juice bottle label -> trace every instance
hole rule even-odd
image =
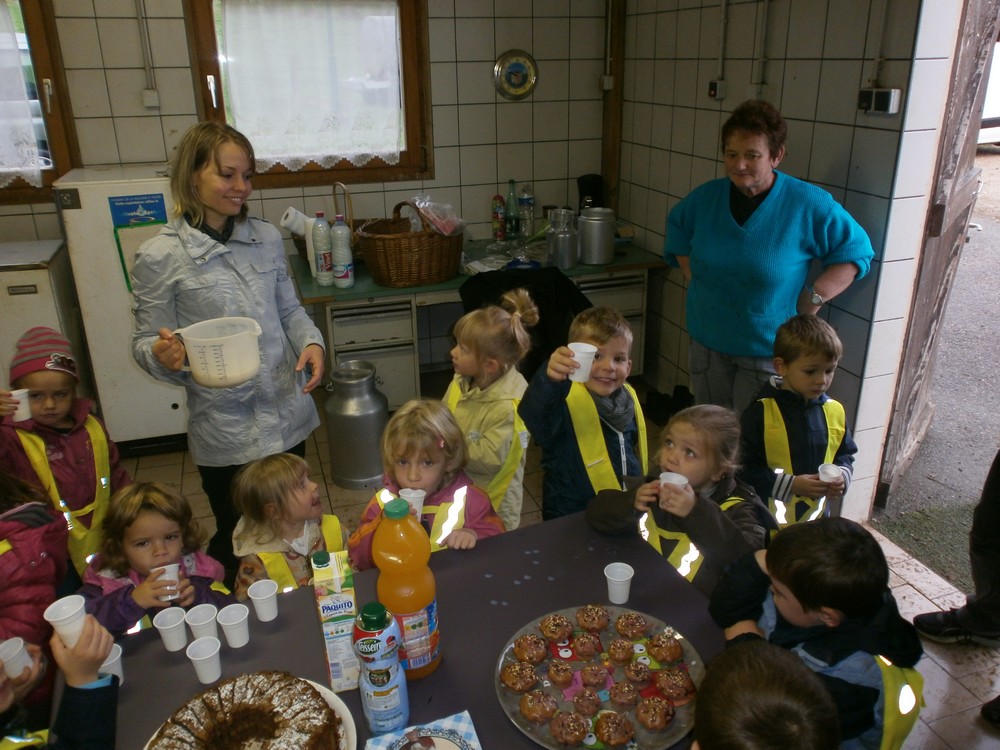
[[[399,650],[401,663],[405,669],[410,670],[419,668],[431,663],[438,656],[440,647],[440,637],[438,624],[436,598],[425,608],[413,613],[394,615],[399,625],[403,642]]]
[[[371,631],[364,629],[360,615],[354,623],[352,640],[361,668],[358,683],[364,714],[373,733],[381,734],[405,728],[409,717],[408,694],[404,670],[398,659],[398,650],[401,642],[398,623],[391,618],[384,629]]]

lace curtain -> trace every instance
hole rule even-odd
[[[229,122],[245,134],[253,144],[259,172],[280,163],[293,172],[312,161],[328,169],[343,158],[360,167],[377,156],[389,164],[398,164],[400,149],[405,140],[400,79],[400,54],[397,2],[338,0],[222,0],[218,43]]]
[[[0,2],[0,130],[0,187],[5,187],[19,177],[34,187],[42,187],[41,168],[37,144],[35,140],[32,116],[15,28],[6,2]]]

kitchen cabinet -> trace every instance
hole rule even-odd
[[[447,364],[422,362],[417,320],[417,309],[435,305],[453,305],[460,301],[459,288],[467,277],[459,276],[441,284],[401,289],[384,288],[374,284],[363,264],[356,267],[355,286],[349,289],[319,286],[311,276],[306,261],[298,256],[291,256],[290,263],[303,304],[321,305],[327,329],[326,337],[331,367],[352,360],[366,360],[375,364],[377,386],[386,395],[391,411],[420,394],[420,365]],[[616,257],[615,262],[605,266],[579,266],[566,272],[595,306],[608,306],[620,310],[633,330],[633,375],[642,374],[648,269],[663,266],[660,258],[641,250],[627,247],[623,256]],[[466,254],[482,253],[486,243],[471,243]]]

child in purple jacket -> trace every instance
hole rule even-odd
[[[79,592],[87,601],[87,611],[116,636],[136,627],[147,627],[159,609],[175,605],[186,608],[202,603],[211,603],[221,608],[235,600],[221,582],[224,572],[221,564],[201,551],[202,535],[186,499],[160,483],[135,483],[112,496],[103,524],[103,538],[100,554],[93,559],[84,576],[84,585]],[[169,580],[161,567],[176,563],[180,565],[178,581]]]

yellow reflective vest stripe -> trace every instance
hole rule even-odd
[[[48,738],[49,730],[39,730],[41,731],[25,733],[23,736],[8,736],[0,739],[0,750],[20,750],[24,748],[41,748],[48,747]]]
[[[915,669],[895,666],[885,656],[877,655],[874,658],[882,673],[884,702],[882,739],[879,750],[899,750],[917,721],[920,710],[925,704],[923,698],[923,676]]]
[[[583,462],[595,495],[603,489],[624,489],[616,473],[614,463],[617,459],[609,456],[596,405],[593,398],[583,383],[573,382],[566,401]],[[624,387],[633,401],[638,435],[639,450],[642,473],[648,469],[648,451],[645,421],[638,398],[633,388],[627,382]]]
[[[772,398],[759,399],[763,407],[764,427],[764,441],[767,464],[772,469],[781,469],[789,475],[794,472],[786,427],[776,400]],[[813,520],[824,513],[826,501],[824,496],[818,499],[801,496],[792,496],[787,504],[773,497],[768,498],[769,509],[782,527],[804,520]],[[829,399],[823,405],[828,437],[823,463],[833,463],[846,431],[846,420],[844,408],[839,402]]]
[[[702,564],[704,557],[686,533],[679,531],[671,531],[660,528],[656,523],[653,513],[647,511],[641,519],[641,534],[661,555],[666,555],[668,562],[686,579],[693,582]],[[720,505],[723,512],[744,500],[733,496]]]
[[[525,451],[519,436],[527,434],[527,429],[517,410],[520,399],[510,399],[514,417],[512,440],[506,458],[498,471],[491,480],[488,486],[483,488],[489,496],[494,510],[498,512],[501,502],[506,494],[507,490],[521,463]],[[446,398],[448,407],[454,416],[461,397],[461,390],[456,380],[453,380],[449,386]]]
[[[429,536],[432,553],[446,548],[443,544],[444,539],[454,530],[464,527],[465,521],[466,498],[468,491],[468,485],[457,488],[451,500],[435,505],[423,505],[423,516],[432,515],[433,519]],[[397,496],[384,487],[375,496],[382,507]]]
[[[82,508],[71,510],[62,499],[48,463],[44,440],[35,433],[20,429],[16,431],[31,465],[57,510],[65,517],[69,530],[68,548],[70,559],[81,578],[91,556],[99,551],[101,536],[101,523],[106,513],[111,493],[109,449],[103,428],[95,417],[88,415],[84,423],[90,440],[95,463],[96,482],[94,500]],[[73,520],[92,513],[89,528]]]
[[[262,552],[258,554],[269,578],[277,583],[279,592],[296,589],[298,585],[283,552]],[[331,552],[343,550],[343,536],[339,520],[336,515],[324,514],[321,518],[321,530],[326,546],[326,551]],[[228,593],[224,587],[220,590]]]

